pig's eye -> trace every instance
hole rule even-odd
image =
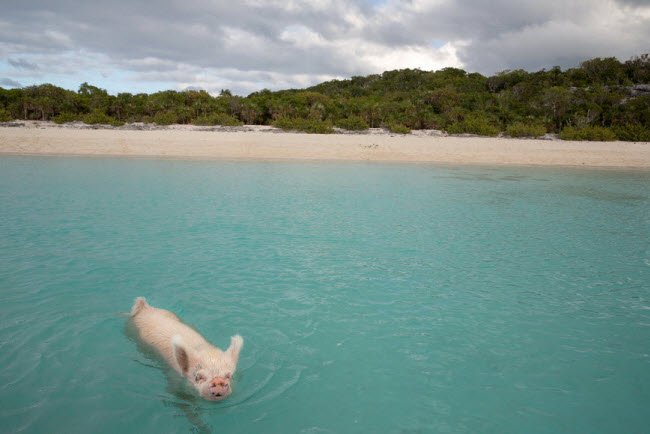
[[[200,374],[197,374],[195,377],[195,382],[204,382],[205,380],[204,376]]]

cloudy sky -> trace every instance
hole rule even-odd
[[[376,0],[170,0],[152,1],[130,0],[93,1],[65,0],[0,0],[0,86],[7,88],[49,82],[75,91],[84,80],[111,92],[152,92],[168,89],[202,88],[214,94],[225,88],[242,95],[262,89],[301,88],[327,80],[405,68],[433,70],[451,66],[488,75],[507,69],[537,70],[554,66],[572,67],[589,58],[614,56],[622,60],[650,51],[650,0],[414,0],[410,1]]]

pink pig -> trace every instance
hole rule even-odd
[[[224,352],[206,341],[197,331],[185,324],[172,312],[150,306],[142,296],[136,299],[130,315],[139,332],[140,338],[146,343],[157,350],[164,359],[178,372],[185,377],[194,386],[201,396],[208,400],[221,400],[229,396],[232,390],[231,384],[232,376],[236,369],[240,351],[243,345],[243,338],[239,335],[232,336],[230,347]]]

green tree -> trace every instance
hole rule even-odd
[[[78,92],[80,102],[84,111],[89,112],[98,109],[105,111],[107,110],[109,103],[109,96],[106,90],[90,85],[86,81],[80,85]]]
[[[567,89],[559,87],[552,87],[544,92],[542,101],[547,110],[548,115],[553,119],[555,127],[560,131],[565,120],[565,116],[570,107],[571,95]]]
[[[590,82],[612,85],[623,84],[626,77],[624,66],[615,57],[603,58],[597,58],[585,61],[580,64],[581,69],[585,72]]]

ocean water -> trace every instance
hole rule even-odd
[[[250,433],[611,432],[642,433],[650,426],[650,172],[545,168],[505,168],[363,163],[206,161],[1,157],[0,170],[0,432],[97,433],[186,432]],[[239,332],[245,339],[233,395],[221,403],[206,402],[188,393],[181,382],[137,344],[122,313],[129,310],[136,296],[145,296],[151,305],[172,310],[219,347],[227,346],[230,336]]]

